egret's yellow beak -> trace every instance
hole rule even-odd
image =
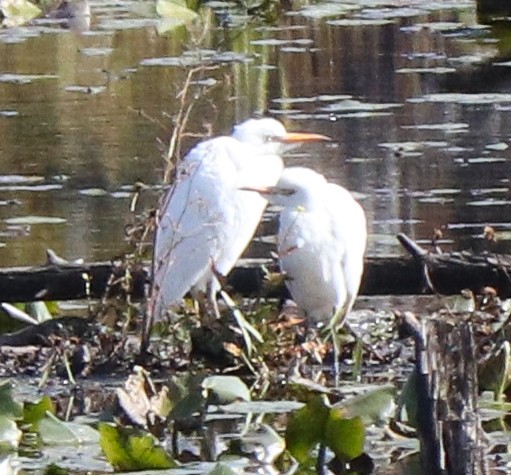
[[[303,133],[299,132],[293,133],[292,132],[280,137],[276,137],[273,139],[274,141],[286,144],[290,144],[302,142],[310,142],[327,141],[331,141],[330,137],[324,135],[312,133]]]

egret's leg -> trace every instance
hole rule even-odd
[[[332,326],[330,329],[333,347],[334,353],[334,377],[335,387],[338,387],[340,383],[340,369],[339,365],[340,351],[340,343],[338,335],[336,331],[336,328]]]
[[[216,318],[220,320],[220,313],[218,305],[217,298],[216,298],[219,285],[217,281],[212,279],[208,282],[207,287],[207,296],[208,302]]]

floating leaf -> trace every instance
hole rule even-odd
[[[38,7],[27,0],[0,0],[0,10],[4,16],[3,23],[6,27],[11,27],[23,24],[40,15],[41,11]]]
[[[353,397],[339,405],[334,406],[340,409],[344,418],[350,418],[361,417],[367,423],[378,423],[387,419],[390,415],[394,407],[394,399],[396,394],[396,390],[394,386],[389,385],[365,392],[361,395]]]
[[[266,424],[259,424],[253,429],[251,429],[242,435],[240,442],[241,442],[242,452],[249,453],[261,463],[265,465],[269,465],[273,464],[276,458],[281,455],[285,448],[285,443],[281,436],[271,427]]]
[[[361,417],[357,417],[348,419],[343,416],[343,411],[339,409],[331,409],[325,427],[324,440],[325,444],[332,450],[339,459],[348,461],[362,454],[363,452],[365,437],[365,428]]]
[[[207,475],[240,475],[243,471],[239,470],[241,471],[236,470],[228,465],[224,464],[226,463],[218,462],[214,467]]]
[[[15,419],[21,419],[23,415],[23,406],[19,403],[14,400],[12,396],[12,387],[11,382],[7,380],[0,383],[0,415],[8,418]]]
[[[55,217],[35,216],[23,216],[21,217],[9,218],[5,220],[5,223],[13,225],[25,225],[46,224],[61,224],[66,222],[66,219],[62,218]]]
[[[99,424],[100,440],[101,447],[106,457],[116,470],[123,471],[130,471],[150,469],[167,469],[176,467],[176,464],[165,451],[163,448],[155,445],[155,438],[150,434],[138,431],[120,428],[106,423]]]
[[[71,445],[94,444],[99,442],[99,435],[98,431],[87,425],[73,422],[68,422],[62,421],[52,414],[47,412],[45,417],[38,423],[38,432],[44,445]]]
[[[54,405],[49,396],[43,396],[39,402],[35,403],[25,402],[23,409],[23,422],[27,424],[32,424],[32,431],[38,431],[38,425],[41,420],[46,417],[47,413],[54,413],[55,409]]]
[[[207,377],[203,380],[202,385],[203,389],[207,392],[209,402],[215,404],[228,404],[239,400],[246,401],[251,401],[250,391],[244,382],[239,377],[233,376],[228,376],[216,375]]]
[[[288,423],[286,433],[286,446],[290,453],[294,457],[301,463],[305,463],[309,457],[311,451],[323,438],[325,426],[329,416],[330,408],[327,400],[325,396],[316,396],[304,407],[292,415]]]
[[[192,21],[199,16],[197,13],[186,6],[186,2],[177,0],[157,0],[156,5],[156,11],[158,15],[166,19],[172,20],[175,25],[188,23]]]
[[[17,447],[23,433],[18,429],[16,422],[12,419],[3,415],[0,415],[0,448],[15,449]],[[1,470],[0,473],[5,474]]]

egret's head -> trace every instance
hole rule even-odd
[[[257,191],[269,201],[273,204],[284,206],[295,206],[306,205],[317,196],[320,196],[321,192],[327,184],[325,177],[309,168],[301,167],[290,167],[285,168],[276,186],[272,187],[261,187],[257,188],[245,187],[242,189],[250,191]]]
[[[272,118],[261,118],[259,119],[249,119],[235,126],[233,130],[232,137],[246,144],[262,147],[263,153],[277,154],[281,153],[287,144],[296,144],[301,142],[324,141],[331,140],[323,135],[311,133],[291,133],[287,132],[283,124],[277,120]]]

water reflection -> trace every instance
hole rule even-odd
[[[288,164],[306,164],[356,192],[365,207],[371,228],[370,253],[399,251],[392,235],[403,231],[418,239],[430,238],[435,227],[444,228],[444,237],[456,247],[478,246],[484,225],[491,222],[499,230],[509,229],[509,151],[507,147],[510,122],[511,98],[507,94],[476,96],[472,93],[507,92],[507,66],[491,67],[493,56],[504,60],[507,53],[498,51],[494,35],[503,31],[476,25],[474,6],[461,4],[428,10],[428,4],[390,9],[347,3],[344,11],[331,10],[332,4],[296,6],[269,26],[257,21],[227,29],[216,25],[238,21],[233,15],[220,18],[206,7],[200,11],[200,21],[188,27],[180,26],[160,37],[156,20],[135,15],[129,5],[92,4],[91,31],[79,35],[46,23],[0,32],[0,175],[39,175],[49,184],[63,183],[61,188],[45,190],[0,189],[0,201],[16,200],[15,206],[0,206],[0,219],[31,215],[63,217],[66,223],[33,225],[10,235],[7,223],[1,224],[0,265],[22,265],[42,262],[46,246],[62,255],[90,260],[109,258],[124,249],[124,227],[128,219],[128,198],[111,194],[139,180],[158,185],[164,166],[162,146],[169,138],[171,118],[179,109],[179,96],[189,65],[204,61],[217,64],[218,69],[205,71],[200,79],[214,86],[191,113],[192,132],[200,134],[229,132],[231,124],[257,112],[279,116],[289,128],[305,128],[334,137],[332,145],[302,148],[286,159]],[[86,196],[80,190],[99,187],[109,192],[103,196]],[[146,198],[147,205],[157,198],[156,191]],[[495,79],[485,86],[488,75]]]

